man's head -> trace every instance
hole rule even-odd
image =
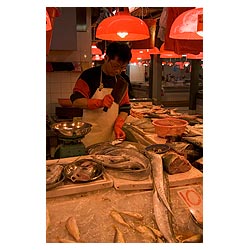
[[[115,75],[119,74],[123,71],[126,70],[127,65],[131,59],[132,57],[132,55],[131,50],[127,44],[123,43],[115,42],[113,42],[109,44],[106,51],[105,62],[106,66],[106,70],[109,75]]]

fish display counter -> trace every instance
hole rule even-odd
[[[164,170],[163,154],[147,151],[141,143],[124,141],[116,146],[109,142],[94,145],[88,149],[89,155],[51,160],[47,160],[47,192],[46,241],[68,243],[72,242],[85,243],[107,243],[116,242],[139,243],[163,242],[168,243],[203,242],[203,205],[202,172],[199,176],[189,170],[181,173],[169,174]]]
[[[88,149],[88,155],[50,160],[46,161],[46,216],[46,242],[77,243],[177,243],[194,242],[199,243],[203,242],[203,124],[201,115],[190,115],[178,112],[174,109],[169,109],[159,106],[155,106],[150,103],[133,103],[131,113],[123,127],[127,140],[122,142],[107,142],[91,145]],[[188,122],[185,131],[179,136],[173,136],[159,137],[153,124],[154,119],[169,118],[167,117],[184,119]]]
[[[199,225],[193,218],[189,209],[187,201],[181,196],[181,192],[188,194],[189,204],[198,207],[198,203],[202,201],[202,189],[201,185],[193,185],[189,186],[170,188],[171,206],[173,213],[172,225],[175,236],[175,241],[171,237],[171,230],[168,224],[160,230],[156,221],[166,223],[167,214],[163,213],[157,213],[153,205],[153,190],[134,190],[126,191],[124,190],[118,191],[111,187],[73,195],[47,199],[47,222],[46,243],[54,242],[105,243],[119,242],[134,243],[168,242],[165,237],[169,239],[170,242],[174,241],[179,242],[202,242],[202,225]],[[72,227],[74,229],[69,231],[66,226],[68,219],[72,217],[76,220]]]

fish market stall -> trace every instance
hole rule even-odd
[[[56,172],[61,174],[55,184],[47,183],[47,242],[90,242],[94,243],[119,242],[202,242],[202,178],[188,171],[168,176],[163,169],[163,163],[161,155],[145,150],[140,144],[131,142],[124,142],[115,146],[110,143],[103,143],[88,149],[90,154],[85,156],[73,157],[47,161],[47,180],[51,181]],[[101,174],[98,167],[101,162],[103,167]],[[127,167],[114,170],[122,166],[124,161]]]
[[[49,160],[46,162],[47,174],[46,184],[47,190],[46,194],[47,198],[46,208],[47,217],[46,242],[81,242],[100,243],[113,242],[142,243],[150,242],[167,243],[203,242],[203,149],[203,142],[202,138],[203,130],[202,117],[177,112],[171,109],[167,109],[149,104],[145,107],[134,103],[134,107],[123,128],[126,133],[127,141],[119,142],[106,142],[93,145],[87,148],[88,155]],[[171,122],[180,119],[186,121],[184,129],[174,129],[179,133],[162,135],[157,132],[154,124],[155,120],[165,121],[166,117]]]

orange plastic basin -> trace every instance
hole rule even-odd
[[[152,124],[154,125],[156,134],[160,137],[166,138],[164,137],[168,136],[173,136],[182,135],[185,131],[186,127],[188,124],[189,123],[185,120],[173,118],[166,118],[162,119],[158,119],[153,121]]]

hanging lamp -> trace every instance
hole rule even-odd
[[[97,47],[95,44],[92,44],[91,49],[92,55],[102,55],[102,51],[98,48]]]
[[[198,14],[197,30],[197,34],[203,37],[203,14]]]
[[[173,51],[171,51],[165,50],[165,51],[160,53],[160,58],[182,58],[182,55],[177,54]]]
[[[167,66],[172,67],[173,66],[173,62],[171,61],[171,57],[169,62],[167,62]]]
[[[166,50],[164,49],[165,45],[165,43],[163,43],[160,48],[160,58],[180,58],[183,56],[178,54],[177,55],[174,51]]]
[[[92,56],[92,61],[102,61],[104,58],[100,55],[97,54]]]
[[[46,31],[48,31],[52,30],[52,26],[51,22],[50,17],[47,10],[46,11]]]
[[[146,25],[144,21],[139,18],[131,16],[127,7],[125,7],[123,11],[117,11],[115,15],[110,17],[105,18],[98,26],[96,32],[96,37],[103,40],[116,41],[132,41],[148,39],[150,37],[149,32],[148,26]]]
[[[158,48],[156,47],[155,47],[151,49],[131,49],[132,57],[132,62],[135,62],[141,60],[150,60],[151,58],[150,59],[150,54],[159,54],[160,52]]]
[[[184,12],[176,18],[172,24],[170,31],[169,37],[173,39],[197,40],[201,40],[204,38],[198,34],[202,34],[203,28],[203,8],[195,8]]]
[[[187,67],[190,65],[190,62],[188,61],[184,61],[183,64],[186,68]]]
[[[167,66],[172,67],[174,64],[171,60],[171,58],[180,58],[183,56],[178,54],[177,55],[174,51],[166,50],[164,49],[165,45],[165,43],[163,43],[160,48],[160,58],[169,58],[170,60],[168,63],[167,61]]]
[[[134,62],[142,60],[150,60],[150,54],[145,51],[141,50],[132,50],[134,49],[131,50],[132,56],[132,57],[130,61]]]
[[[187,59],[203,59],[203,52],[200,52],[198,55],[187,53]]]

